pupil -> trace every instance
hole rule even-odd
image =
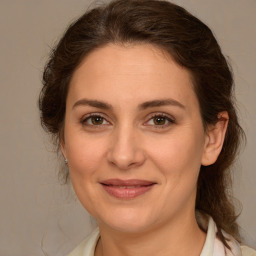
[[[99,116],[94,116],[96,117],[92,117],[92,123],[95,125],[99,125],[103,123],[103,118]]]
[[[154,119],[154,123],[157,125],[164,125],[165,123],[165,117],[155,117]]]

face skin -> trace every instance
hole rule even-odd
[[[199,104],[193,89],[190,72],[176,64],[172,59],[155,47],[148,45],[121,46],[112,44],[96,50],[87,56],[75,72],[71,81],[67,99],[64,132],[64,139],[61,146],[63,154],[68,160],[71,180],[76,193],[83,206],[97,219],[101,232],[135,234],[146,234],[163,228],[186,227],[191,231],[198,229],[194,215],[197,180],[201,164],[210,164],[214,162],[220,150],[223,139],[223,132],[218,136],[210,136],[204,130],[199,110]],[[155,183],[150,190],[137,197],[128,199],[121,199],[110,195],[103,187],[101,182],[110,179],[120,179],[125,180],[134,179],[145,180]],[[216,140],[220,145],[216,146]]]

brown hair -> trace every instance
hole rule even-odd
[[[221,229],[239,239],[239,233],[234,205],[229,192],[231,188],[231,173],[230,168],[235,159],[243,132],[238,122],[233,97],[233,80],[231,71],[211,30],[202,22],[181,7],[166,1],[146,0],[115,0],[106,5],[95,8],[87,12],[75,22],[71,24],[58,44],[52,52],[43,74],[43,86],[40,96],[39,103],[42,126],[53,135],[58,146],[61,137],[65,115],[65,107],[69,84],[72,75],[85,56],[97,48],[109,43],[120,44],[145,43],[155,45],[171,55],[178,64],[188,69],[193,77],[194,88],[198,98],[202,119],[205,127],[218,121],[218,112],[227,111],[229,115],[229,123],[222,151],[218,159],[213,165],[201,167],[198,182],[196,208],[212,216],[216,223],[219,231],[218,236],[227,245]]]

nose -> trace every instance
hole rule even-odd
[[[110,164],[111,164],[122,170],[127,170],[131,168],[141,166],[144,162],[146,158],[144,151],[142,148],[141,141],[139,137],[140,136],[136,136],[136,132],[132,129],[127,127],[122,127],[124,128],[120,128],[117,132],[116,130],[112,138],[112,142],[110,147],[108,151],[107,158]]]

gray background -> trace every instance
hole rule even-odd
[[[37,100],[41,85],[41,76],[43,67],[51,47],[60,36],[69,22],[80,15],[92,1],[80,0],[33,0],[1,0],[0,9],[0,49],[1,53],[0,66],[0,138],[1,146],[0,151],[0,256],[46,255],[62,256],[69,251],[90,232],[93,225],[88,215],[78,202],[70,186],[60,185],[57,178],[58,164],[49,140],[40,127]],[[175,0],[207,23],[213,30],[222,47],[224,53],[229,57],[235,73],[236,89],[241,120],[248,137],[248,143],[241,155],[235,170],[235,196],[243,203],[243,211],[239,219],[247,244],[256,248],[256,199],[255,143],[256,113],[255,99],[256,93],[256,77],[255,73],[256,59],[256,0],[251,0]]]

